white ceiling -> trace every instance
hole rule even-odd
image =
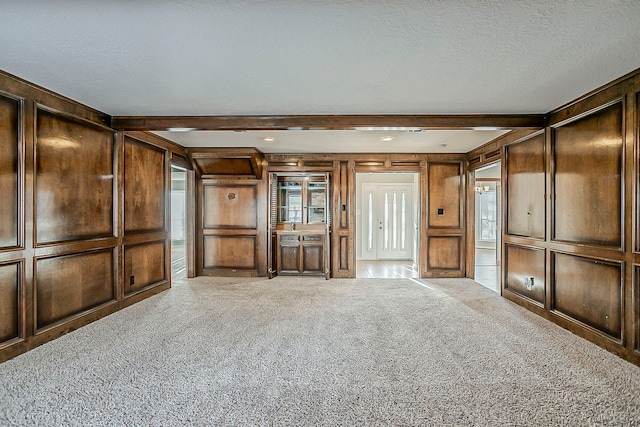
[[[384,0],[228,0],[224,1],[186,0],[90,0],[0,1],[0,68],[112,115],[267,115],[308,114],[446,114],[545,113],[640,66],[640,0]]]
[[[245,131],[241,132],[227,131],[155,132],[157,134],[187,147],[255,147],[266,153],[363,153],[368,152],[395,153],[465,153],[509,131],[435,130],[426,130],[419,133],[412,133],[405,131],[323,130],[308,130],[292,131],[282,130],[280,131]],[[276,141],[270,142],[264,141],[264,137],[274,137]],[[382,141],[382,137],[392,137],[393,141]]]

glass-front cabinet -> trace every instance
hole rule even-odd
[[[320,224],[326,222],[327,186],[324,176],[277,176],[277,224],[293,223],[304,224]]]
[[[276,274],[305,275],[323,275],[329,279],[329,248],[330,222],[329,173],[270,173],[270,207],[269,226],[271,241],[269,258],[269,278]]]

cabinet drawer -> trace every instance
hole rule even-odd
[[[305,235],[301,237],[303,237],[303,241],[312,241],[319,242],[323,240],[323,236],[321,235]]]
[[[282,242],[288,241],[286,242],[295,241],[297,242],[299,240],[299,236],[297,235],[282,235],[281,234],[280,239]]]

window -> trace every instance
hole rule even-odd
[[[480,210],[479,239],[485,241],[496,241],[496,194],[495,190],[490,190],[479,194],[480,200]]]

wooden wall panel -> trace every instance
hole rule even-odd
[[[256,240],[255,236],[205,236],[203,247],[204,269],[211,269],[226,268],[233,269],[256,269]]]
[[[544,306],[545,302],[546,289],[545,282],[545,253],[544,249],[536,249],[528,248],[512,245],[505,245],[506,250],[505,255],[505,276],[504,289],[515,293],[519,295],[537,302],[540,306]],[[533,284],[527,287],[525,280],[533,278]]]
[[[349,229],[350,220],[349,219],[349,190],[350,192],[348,162],[343,161],[339,163],[339,172],[336,177],[339,181],[339,187],[338,210],[340,214],[339,217],[339,227],[343,229]]]
[[[21,323],[20,319],[21,311],[20,295],[21,281],[20,268],[22,267],[20,262],[6,264],[0,265],[0,344],[9,340],[20,337],[21,333]]]
[[[115,270],[113,250],[104,250],[50,258],[43,258],[36,261],[35,285],[36,289],[36,322],[38,328],[43,328],[66,318],[86,311],[108,302],[115,300]]]
[[[127,245],[124,249],[124,292],[126,295],[137,292],[149,286],[167,280],[165,265],[166,254],[165,253],[165,240],[134,245]]]
[[[640,265],[633,265],[633,299],[632,322],[631,324],[635,327],[632,333],[634,344],[633,342],[633,347],[635,354],[640,355]]]
[[[75,121],[66,117],[43,110],[38,110],[37,117],[36,152],[36,183],[35,187],[37,244],[78,240],[114,236],[114,133],[101,127]]]
[[[350,266],[349,258],[349,236],[339,236],[339,255],[340,264],[339,269],[348,271]]]
[[[192,162],[196,171],[200,177],[215,178],[248,178],[261,179],[263,170],[264,156],[262,152],[255,148],[212,148],[190,148],[186,150],[187,154]]]
[[[165,184],[166,178],[165,161],[165,151],[133,138],[125,137],[124,144],[124,224],[125,234],[158,231],[163,231],[165,227]]]
[[[421,226],[427,229],[420,234],[420,271],[422,277],[464,277],[466,269],[465,244],[465,228],[464,217],[466,188],[462,161],[427,161],[421,177],[421,195],[427,195],[422,202]]]
[[[622,339],[623,302],[622,297],[622,264],[608,262],[565,254],[555,253],[552,256],[552,268],[554,272],[552,282],[552,310],[561,313],[598,330],[618,340]]]
[[[203,214],[204,228],[257,228],[257,189],[255,185],[250,185],[244,186],[219,184],[221,185],[205,185],[203,188],[203,204],[204,210]]]
[[[553,133],[554,170],[553,179],[555,189],[554,230],[554,240],[620,247],[622,243],[622,231],[623,135],[623,111],[621,102],[617,102],[586,116],[554,128]]]
[[[440,228],[461,228],[461,213],[462,205],[461,200],[463,180],[462,179],[461,163],[429,163],[427,168],[428,214],[428,224],[429,228],[439,227]]]
[[[457,236],[451,237],[428,237],[427,262],[427,266],[429,270],[453,270],[458,271],[462,270],[461,245],[461,238]]]
[[[506,200],[508,205],[506,230],[507,234],[543,239],[545,238],[545,212],[546,206],[545,189],[545,135],[542,133],[524,141],[510,145],[505,148],[506,154]]]
[[[18,185],[19,181],[18,156],[18,148],[20,143],[19,134],[19,109],[20,105],[18,101],[0,95],[0,201],[0,219],[0,247],[15,247],[19,245],[18,233],[19,225]]]
[[[224,158],[218,158],[214,159],[206,158],[197,158],[193,160],[203,175],[244,175],[255,176],[256,172],[254,171],[251,158],[242,159]]]
[[[150,151],[157,155],[151,161],[130,164],[125,180],[125,136],[109,128],[109,116],[0,71],[0,363],[73,330],[168,288],[171,282],[165,280],[136,292],[124,287],[125,248],[151,241],[166,243],[167,233],[164,226],[167,218],[164,197],[168,187],[168,151],[185,157],[184,149],[155,135],[138,132],[129,141],[127,153],[132,159],[131,146],[143,153]],[[153,206],[150,214],[138,220],[139,229],[154,231],[124,236],[124,202],[134,211],[145,204],[145,197],[158,199],[159,214]],[[127,252],[127,259],[136,270],[136,275],[154,278],[157,273],[153,268],[160,264],[166,269],[168,260],[157,263],[157,249],[151,255]],[[124,181],[130,185],[129,194],[124,194]],[[133,178],[141,180],[132,184]]]

